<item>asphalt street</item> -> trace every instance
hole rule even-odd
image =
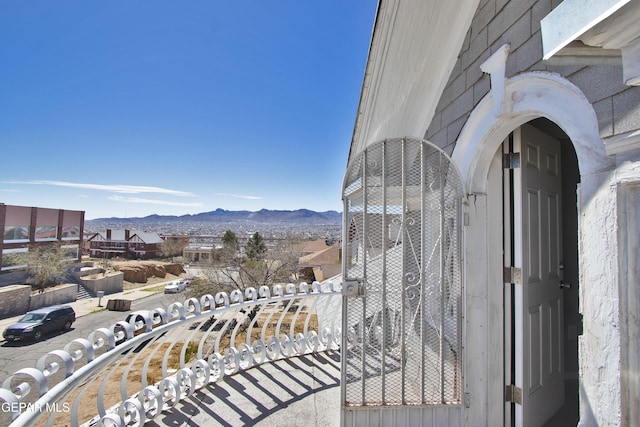
[[[96,299],[91,299],[96,303],[94,308],[95,312],[79,316],[69,331],[62,331],[46,336],[39,342],[27,341],[8,342],[3,340],[0,345],[0,378],[5,378],[20,369],[28,367],[34,367],[39,358],[54,350],[63,349],[66,344],[77,338],[87,338],[92,332],[101,327],[109,326],[118,321],[124,320],[129,312],[111,311],[98,307]],[[174,302],[183,300],[185,294],[156,294],[150,293],[148,297],[131,301],[131,311],[161,307],[166,307]],[[105,297],[102,302],[104,307],[109,297]]]

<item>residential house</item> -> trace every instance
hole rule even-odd
[[[343,195],[349,232],[344,239],[343,273],[347,277],[343,361],[343,425],[364,425],[374,419],[381,425],[477,426],[518,425],[633,426],[640,420],[639,291],[640,155],[640,1],[601,0],[379,0],[348,162]],[[389,246],[383,242],[395,217],[401,238]]]
[[[299,272],[299,277],[303,280],[311,283],[315,281],[321,282],[335,276],[338,276],[341,272],[341,248],[337,246],[330,246],[300,257],[298,266]]]
[[[95,234],[88,239],[90,249],[90,255],[92,258],[105,259],[119,257],[129,259],[141,259],[145,260],[158,258],[162,256],[162,248],[163,240],[158,234],[150,232],[138,231],[132,231],[127,229],[115,230],[107,229],[105,233],[100,232]]]
[[[306,241],[296,244],[294,249],[299,251],[302,256],[308,255],[328,248],[329,246],[327,243],[326,239],[317,239],[315,240]]]

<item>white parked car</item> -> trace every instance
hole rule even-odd
[[[185,290],[186,286],[187,286],[186,283],[179,281],[174,281],[165,286],[164,291],[165,294],[174,293],[179,293]]]

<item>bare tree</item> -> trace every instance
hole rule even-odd
[[[161,252],[164,257],[171,257],[181,255],[183,247],[181,242],[179,239],[171,238],[166,238],[162,243],[161,248]]]
[[[221,291],[230,291],[236,289],[243,292],[250,287],[257,289],[262,286],[271,286],[296,280],[296,276],[300,254],[291,242],[282,242],[277,247],[266,250],[258,249],[259,258],[249,258],[246,254],[242,254],[235,250],[223,248],[218,251],[219,259],[208,266],[203,271],[211,285],[211,290],[216,292]]]
[[[300,254],[292,242],[282,242],[277,247],[267,250],[265,245],[263,250],[259,249],[260,258],[250,258],[231,247],[224,247],[218,250],[215,257],[207,267],[202,270],[207,279],[200,282],[195,286],[191,285],[189,290],[193,296],[209,293],[214,294],[221,291],[229,292],[235,290],[240,290],[244,295],[245,289],[252,288],[257,290],[262,286],[271,286],[290,282],[296,280],[296,276]],[[251,311],[247,312],[242,328],[246,327],[257,316],[259,309],[257,305]]]
[[[60,244],[56,243],[47,244],[31,245],[28,251],[25,255],[26,259],[28,279],[29,283],[33,286],[39,286],[41,293],[48,286],[55,284],[58,280],[66,279],[69,267],[69,263]]]

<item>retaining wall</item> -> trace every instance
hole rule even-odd
[[[107,294],[110,294],[123,291],[124,274],[121,272],[114,272],[102,277],[89,278],[85,277],[79,279],[82,284],[93,293],[97,293],[97,291],[103,291]]]
[[[8,285],[0,288],[0,318],[6,318],[22,314],[29,310],[31,295],[31,285]]]
[[[53,289],[49,289],[44,292],[31,295],[30,304],[24,312],[35,309],[59,304],[63,304],[75,301],[77,298],[77,284],[68,284],[64,285],[60,285]]]

